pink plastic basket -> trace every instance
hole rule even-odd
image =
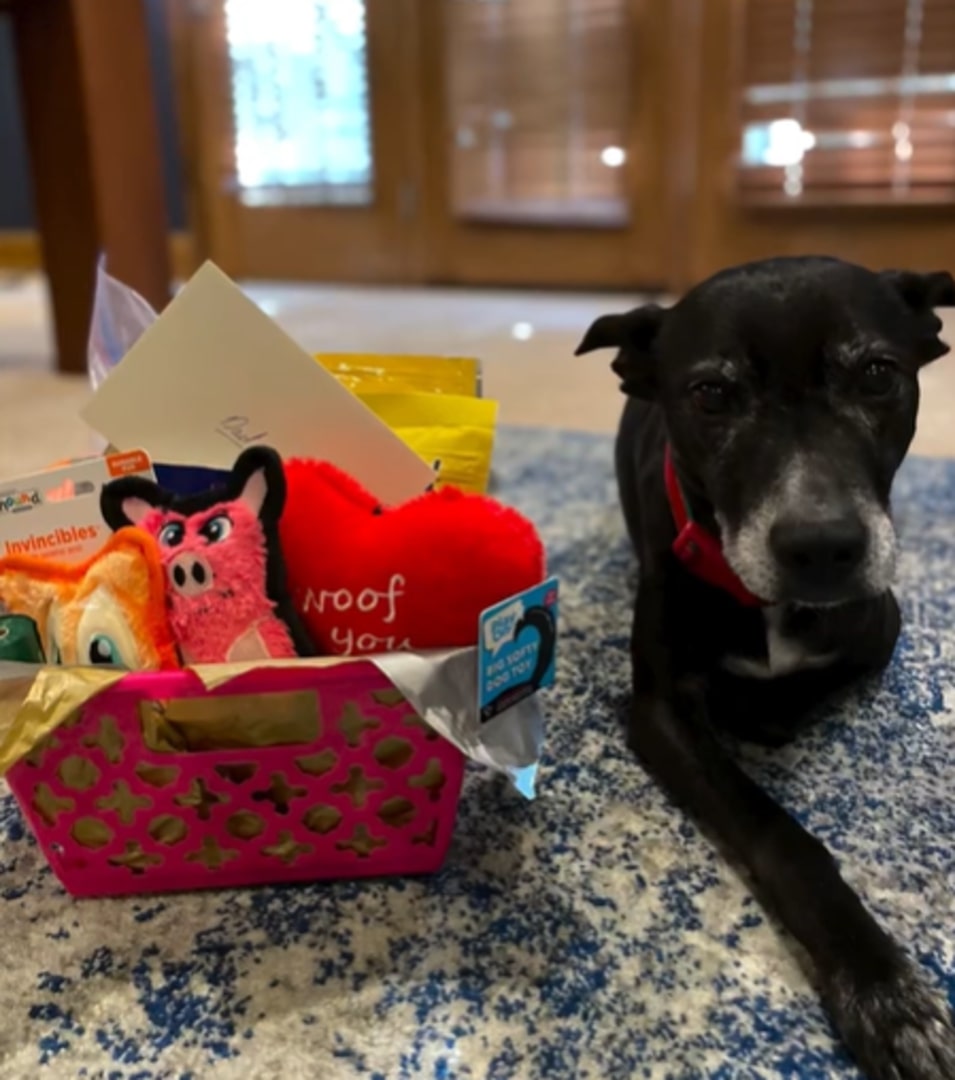
[[[462,753],[426,726],[374,665],[362,661],[322,669],[262,670],[208,692],[190,672],[131,674],[87,704],[77,720],[62,728],[8,773],[9,783],[51,866],[67,890],[75,896],[100,896],[325,879],[434,872],[442,865],[452,834],[464,769]],[[312,690],[319,706],[319,732],[312,744],[168,753],[150,750],[144,740],[140,704],[211,696],[264,695]]]

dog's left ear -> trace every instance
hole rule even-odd
[[[934,308],[955,306],[955,280],[948,271],[921,273],[910,271],[886,270],[879,276],[892,287],[919,319],[924,330],[919,343],[921,363],[928,363],[946,354],[950,348],[937,336],[943,324],[935,313]]]
[[[598,349],[616,347],[619,351],[611,366],[620,379],[623,393],[649,400],[655,396],[657,384],[654,357],[654,346],[666,313],[665,309],[656,304],[648,304],[624,314],[607,315],[599,318],[590,326],[574,355],[581,355]]]

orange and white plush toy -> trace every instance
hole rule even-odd
[[[168,619],[165,592],[165,576],[156,540],[138,529],[128,528],[114,533],[97,554],[82,563],[67,563],[18,554],[0,560],[0,601],[9,612],[27,616],[36,622],[48,663],[69,665],[108,665],[132,670],[169,669],[180,666]]]

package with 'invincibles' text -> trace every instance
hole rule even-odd
[[[1,556],[26,555],[68,561],[79,561],[96,553],[112,532],[100,513],[100,493],[104,485],[117,477],[135,475],[154,480],[154,470],[146,452],[137,450],[97,457],[0,483],[0,552]]]

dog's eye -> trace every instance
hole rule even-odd
[[[696,383],[691,389],[691,396],[695,405],[705,413],[713,415],[725,412],[730,403],[730,389],[725,383],[714,381]]]
[[[896,370],[893,364],[887,361],[878,360],[867,363],[861,372],[859,380],[859,388],[866,396],[875,398],[887,396],[894,389],[896,378]]]

